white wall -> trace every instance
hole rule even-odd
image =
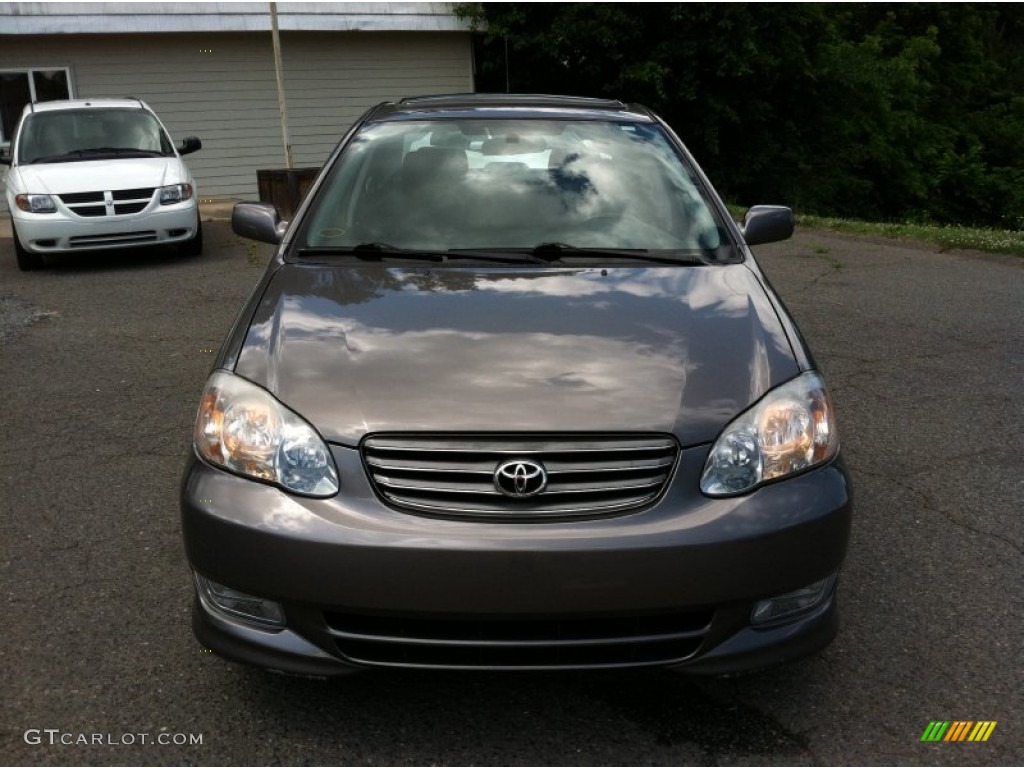
[[[0,68],[70,66],[73,89],[77,98],[139,96],[160,115],[176,143],[189,134],[201,137],[203,150],[187,157],[203,198],[256,198],[256,169],[284,167],[272,47],[269,33],[199,33],[191,34],[51,35],[42,36],[0,35]],[[319,166],[354,120],[369,107],[384,100],[425,94],[473,91],[471,39],[469,33],[423,32],[281,32],[290,133],[296,167]]]

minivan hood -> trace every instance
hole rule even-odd
[[[124,158],[58,163],[45,163],[33,165],[19,165],[16,170],[20,175],[23,189],[36,194],[57,194],[155,187],[185,182],[188,178],[179,158],[173,156],[149,158]]]
[[[561,268],[391,268],[381,265],[285,265],[273,276],[255,312],[237,360],[235,372],[264,387],[313,424],[328,441],[354,445],[367,433],[398,431],[662,432],[675,434],[683,446],[712,441],[724,425],[767,390],[799,373],[790,344],[760,282],[746,266]]]

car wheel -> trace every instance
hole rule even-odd
[[[195,235],[189,240],[183,243],[179,247],[179,252],[185,256],[196,256],[201,255],[203,247],[202,221],[197,217],[197,225]]]
[[[42,269],[45,265],[41,255],[29,251],[22,246],[17,233],[12,224],[12,234],[17,262],[18,268],[23,271],[32,271]]]

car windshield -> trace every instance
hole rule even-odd
[[[324,183],[297,238],[300,249],[343,249],[371,243],[381,247],[431,251],[554,248],[565,254],[574,249],[619,249],[707,254],[729,244],[728,240],[689,169],[658,125],[642,122],[483,119],[458,121],[408,121],[376,124],[363,129],[344,152]]]
[[[18,159],[20,163],[73,162],[123,156],[144,157],[170,156],[174,154],[173,146],[158,122],[151,113],[144,109],[122,108],[82,108],[56,111],[41,111],[27,116],[21,129],[18,147]]]

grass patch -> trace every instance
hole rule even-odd
[[[1024,256],[1024,231],[977,228],[952,225],[933,225],[909,223],[876,223],[836,217],[825,217],[797,214],[796,221],[799,226],[861,235],[920,241],[939,245],[943,250],[954,249],[967,249]],[[729,205],[729,211],[737,220],[741,220],[746,208]]]
[[[931,225],[907,223],[874,223],[834,217],[822,217],[806,215],[796,215],[797,224],[806,227],[873,236],[879,236],[896,239],[908,239],[938,244],[942,249],[970,249],[998,253],[1024,255],[1024,232],[943,225]]]

